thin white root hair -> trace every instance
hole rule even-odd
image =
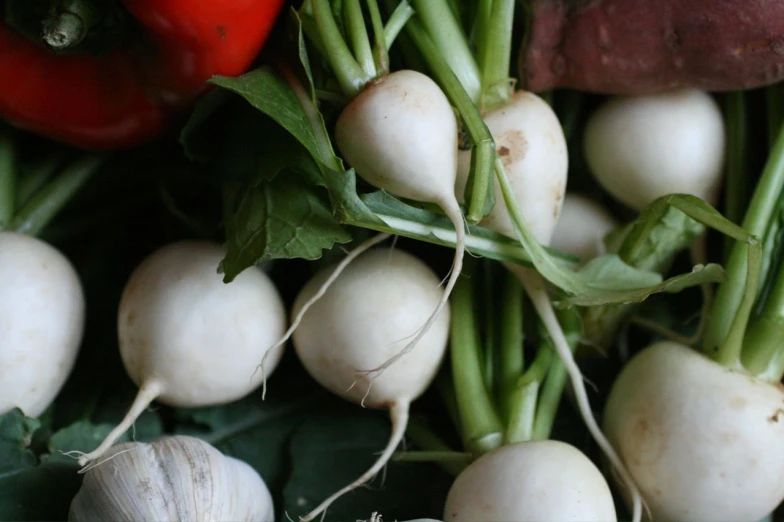
[[[117,425],[94,451],[83,455],[78,460],[78,465],[83,466],[100,457],[133,425],[136,420],[144,411],[163,391],[163,384],[157,380],[150,380],[143,382],[135,399],[121,423]]]
[[[517,274],[526,292],[529,296],[550,337],[556,352],[567,370],[580,414],[590,433],[622,480],[631,495],[633,506],[633,522],[640,522],[644,501],[636,484],[628,472],[625,466],[607,439],[598,425],[592,411],[581,371],[577,365],[553,308],[542,277],[536,272],[526,269],[520,269]]]
[[[397,401],[390,408],[390,416],[392,429],[388,443],[381,455],[371,468],[367,470],[364,474],[354,481],[329,497],[313,510],[305,516],[300,518],[300,522],[308,522],[312,520],[320,514],[324,517],[329,506],[343,495],[364,485],[375,477],[389,461],[397,447],[403,439],[408,422],[409,414],[409,405],[408,401]]]
[[[411,351],[429,330],[448,301],[454,287],[461,274],[465,249],[465,227],[462,214],[456,200],[441,202],[441,206],[447,216],[452,222],[455,228],[457,236],[454,260],[451,269],[451,273],[442,297],[435,310],[409,343],[403,349],[376,368],[359,372],[368,375],[374,375],[373,379],[377,378],[385,370]]]
[[[84,474],[93,469],[108,462],[122,454],[136,450],[139,447],[132,447],[118,452],[105,459],[98,462],[94,462],[83,468],[78,471],[78,474]]]
[[[261,362],[256,371],[261,370],[262,374],[262,400],[266,398],[267,385],[264,365],[268,355],[274,350],[286,343],[300,324],[306,312],[320,299],[348,265],[361,254],[390,237],[391,233],[379,233],[362,243],[350,252],[346,256],[335,268],[331,275],[322,285],[319,289],[303,306],[296,316],[289,328],[277,343],[266,350]]]

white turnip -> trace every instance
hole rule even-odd
[[[566,193],[561,214],[552,236],[550,246],[560,251],[578,256],[583,263],[605,253],[603,240],[605,236],[620,225],[613,216],[598,202],[578,193]]]
[[[590,117],[586,125],[583,144],[586,161],[591,172],[600,185],[619,201],[636,210],[640,210],[659,197],[669,194],[681,193],[694,195],[714,204],[718,198],[725,152],[725,126],[721,110],[709,93],[692,89],[681,89],[658,94],[614,97],[603,103]]]
[[[628,362],[614,383],[606,405],[603,426],[608,438],[617,449],[647,501],[654,521],[721,521],[756,522],[771,513],[784,499],[784,393],[780,385],[771,385],[740,371],[733,371],[678,343],[663,341],[645,348]]]
[[[559,441],[543,440],[516,443],[504,446],[483,455],[459,474],[449,491],[444,510],[444,522],[550,521],[555,522],[608,522],[616,520],[613,496],[605,479],[595,464],[575,447]]]
[[[408,421],[409,404],[423,393],[431,383],[443,359],[448,341],[450,312],[447,308],[440,313],[417,347],[373,378],[366,370],[374,368],[398,352],[407,339],[418,331],[433,308],[443,297],[444,292],[435,273],[419,259],[404,251],[378,248],[368,251],[355,259],[304,316],[292,338],[295,351],[306,370],[319,383],[333,393],[349,401],[376,409],[389,409],[393,429],[388,444],[376,463],[358,479],[333,495],[301,520],[311,520],[343,494],[366,483],[383,467],[401,441]],[[303,288],[295,300],[292,315],[320,289],[334,269],[326,268],[315,275]]]
[[[516,91],[508,102],[486,113],[484,120],[494,139],[498,155],[502,160],[517,203],[529,228],[540,243],[548,244],[560,215],[567,183],[568,163],[567,145],[559,120],[549,105],[535,94],[524,91]],[[518,236],[503,201],[501,189],[496,178],[494,185],[496,203],[490,214],[481,221],[480,225],[513,238]],[[459,167],[455,187],[456,196],[462,202],[470,167],[471,151],[459,151]]]
[[[439,86],[428,76],[412,70],[401,70],[385,75],[370,83],[351,101],[338,118],[335,131],[335,141],[341,153],[362,178],[376,187],[403,198],[438,205],[452,222],[457,232],[455,255],[451,273],[442,296],[420,331],[398,352],[385,361],[380,361],[377,372],[387,368],[421,341],[443,311],[462,268],[465,238],[464,222],[454,191],[457,168],[457,152],[455,148],[458,134],[457,119],[448,99]]]
[[[74,366],[83,336],[85,307],[85,300],[80,279],[70,261],[56,248],[37,238],[13,232],[0,232],[0,415],[18,406],[29,417],[38,417],[53,401],[64,385]]]
[[[244,271],[230,283],[225,283],[216,269],[226,252],[220,245],[204,241],[182,241],[162,247],[145,259],[134,271],[124,289],[118,312],[118,330],[120,351],[126,371],[140,390],[127,415],[96,450],[79,458],[81,466],[101,455],[122,435],[153,400],[175,407],[202,407],[227,403],[246,396],[260,385],[262,378],[257,366],[267,350],[284,332],[286,323],[285,307],[275,285],[261,269],[253,268]],[[267,377],[273,372],[284,352],[281,347],[267,355],[265,370]]]

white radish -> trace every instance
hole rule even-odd
[[[543,440],[516,443],[503,446],[481,456],[458,475],[447,496],[444,512],[444,522],[495,522],[499,521],[578,522],[609,522],[617,520],[613,497],[607,482],[595,464],[575,447],[560,441]]]
[[[145,259],[134,271],[124,289],[118,312],[118,331],[121,356],[127,373],[140,390],[125,418],[107,437],[96,450],[79,458],[79,464],[83,465],[104,453],[154,400],[175,407],[204,407],[232,402],[248,395],[261,384],[262,374],[257,371],[259,362],[269,346],[283,334],[286,323],[286,309],[275,286],[263,271],[254,267],[246,270],[227,284],[216,270],[226,251],[220,246],[206,241],[180,241],[160,248]],[[267,377],[273,372],[284,352],[280,348],[268,354],[265,370]]]
[[[498,156],[502,159],[514,199],[523,219],[540,244],[549,245],[561,213],[567,181],[568,167],[568,151],[565,137],[557,117],[549,105],[533,93],[517,91],[507,103],[487,113],[484,117],[496,143]],[[537,272],[517,264],[505,263],[506,267],[515,274],[523,286],[551,338],[555,351],[563,362],[570,379],[579,411],[590,433],[634,495],[633,520],[640,521],[642,510],[642,499],[624,466],[602,432],[593,414],[584,381],[551,303],[544,280]],[[502,195],[500,184],[496,178],[496,203],[491,213],[479,224],[500,233],[512,237],[517,237],[517,232]],[[463,161],[456,189],[457,194],[463,194],[467,163]]]
[[[586,262],[605,253],[605,249],[603,241],[607,234],[617,228],[619,224],[613,216],[601,205],[596,201],[578,193],[566,193],[561,214],[552,237],[550,245],[557,250],[578,256],[582,262]]]
[[[448,341],[450,313],[449,307],[442,311],[422,338],[418,347],[372,379],[366,369],[378,366],[400,350],[408,338],[420,329],[424,320],[444,295],[438,277],[426,264],[412,255],[403,251],[377,248],[369,251],[356,258],[305,315],[292,338],[295,351],[306,370],[316,381],[333,393],[349,401],[375,409],[389,409],[392,429],[388,444],[374,465],[357,480],[331,496],[301,520],[306,521],[313,519],[339,497],[371,480],[388,461],[403,437],[408,421],[409,405],[429,387],[444,357]],[[315,275],[301,290],[294,303],[292,316],[320,289],[334,269],[326,268]]]
[[[447,97],[436,83],[427,75],[411,70],[399,70],[384,76],[370,83],[351,101],[338,118],[335,131],[336,144],[344,157],[365,181],[396,196],[416,201],[438,205],[452,222],[457,232],[454,262],[444,293],[420,331],[398,352],[385,361],[380,361],[374,372],[379,373],[408,353],[421,341],[443,311],[462,269],[465,238],[464,222],[454,191],[457,168],[457,152],[455,148],[458,136],[457,119]]]
[[[590,117],[586,125],[583,144],[586,161],[591,172],[600,185],[619,201],[636,210],[640,210],[659,197],[674,193],[691,194],[715,204],[720,186],[725,153],[725,125],[721,110],[710,94],[696,89],[683,89],[650,95],[614,97],[603,103]]]
[[[484,120],[495,141],[497,152],[503,163],[517,203],[523,214],[527,225],[540,243],[548,245],[560,215],[566,190],[568,167],[568,155],[566,142],[559,120],[548,104],[535,94],[525,91],[516,91],[508,102],[484,114]],[[481,221],[480,225],[513,238],[517,237],[516,230],[504,204],[499,181],[494,179],[494,190],[496,203],[490,214]],[[455,187],[456,197],[462,202],[470,167],[471,151],[460,151],[458,174]]]
[[[780,385],[770,385],[740,371],[733,371],[678,343],[663,341],[649,346],[630,359],[615,381],[606,404],[603,426],[608,437],[620,454],[646,498],[653,520],[668,520],[756,522],[771,513],[784,499],[784,393]]]
[[[28,417],[39,417],[54,400],[73,369],[83,337],[85,301],[81,282],[71,262],[58,250],[51,245],[34,237],[13,232],[0,232],[0,415],[18,406]]]

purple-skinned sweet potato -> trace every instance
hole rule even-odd
[[[537,92],[559,87],[608,94],[647,94],[676,88],[691,87],[709,91],[724,91],[748,89],[776,83],[784,79],[784,0],[534,0],[530,35],[520,54],[520,71],[523,88]]]

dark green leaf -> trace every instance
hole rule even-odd
[[[36,465],[36,456],[30,449],[34,434],[41,424],[38,420],[24,416],[21,410],[17,408],[0,417],[0,477],[17,470]]]
[[[295,434],[291,442],[292,474],[284,492],[286,514],[294,520],[305,514],[334,492],[353,481],[371,466],[386,443],[390,432],[389,421],[383,413],[364,410],[347,404],[344,408],[312,414]],[[403,462],[390,462],[383,473],[368,485],[345,495],[334,503],[326,513],[325,521],[351,521],[370,518],[370,513],[377,512],[386,520],[406,520],[429,517],[441,519],[445,497],[453,478],[434,464]]]
[[[183,146],[186,157],[192,160],[205,161],[211,158],[215,152],[214,134],[205,131],[205,127],[210,127],[210,123],[214,122],[216,114],[226,103],[232,96],[230,92],[222,89],[214,89],[201,98],[191,113],[188,121],[180,133],[180,142]]]
[[[349,243],[352,236],[333,218],[327,197],[292,171],[286,170],[263,185],[253,186],[244,185],[226,191],[226,238],[227,254],[220,267],[228,283],[245,269],[262,261],[273,259],[300,259],[314,260],[321,257],[323,250],[331,248],[335,243]]]
[[[265,66],[251,71],[238,77],[215,77],[209,81],[241,96],[254,107],[270,117],[298,140],[314,158],[321,158],[317,141],[308,119],[296,95],[292,90],[289,84],[269,67]]]

